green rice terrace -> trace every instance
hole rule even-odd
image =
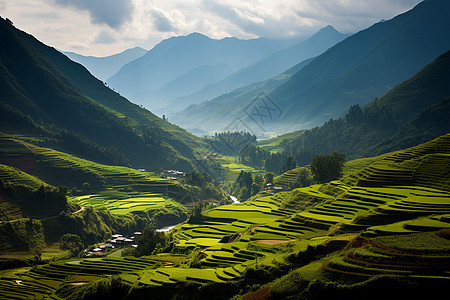
[[[391,284],[398,287],[395,293],[412,293],[410,287],[433,287],[426,292],[431,296],[443,290],[450,282],[450,134],[418,146],[369,159],[348,162],[344,177],[337,181],[278,193],[261,192],[247,201],[206,210],[171,230],[173,245],[170,252],[140,257],[109,257],[93,259],[75,259],[36,266],[32,268],[2,271],[0,280],[1,298],[81,298],[105,291],[121,297],[146,298],[149,294],[158,299],[177,297],[184,299],[198,299],[209,297],[216,299],[240,298],[245,299],[282,299],[291,295],[318,296],[337,291],[340,296],[361,295],[365,288],[379,295],[378,284]],[[180,205],[163,197],[161,191],[147,194],[143,193],[122,192],[123,199],[115,198],[123,183],[133,181],[135,186],[157,184],[169,186],[175,183],[150,177],[144,173],[120,173],[120,170],[99,166],[88,170],[105,178],[109,188],[99,193],[77,197],[76,201],[82,205],[105,206],[114,213],[121,214],[136,208]],[[30,147],[29,151],[50,165],[62,160],[60,155],[49,150]],[[71,163],[83,169],[83,161],[66,158]],[[112,179],[114,172],[127,175]],[[54,156],[60,157],[52,162]]]
[[[165,207],[169,209],[175,207],[183,207],[171,198],[182,198],[178,191],[177,180],[162,178],[153,173],[141,171],[125,167],[104,165],[85,160],[71,155],[46,148],[42,148],[13,137],[2,135],[0,139],[0,162],[20,169],[28,173],[45,179],[45,181],[56,186],[62,184],[69,185],[74,195],[68,199],[82,206],[104,207],[114,214],[124,214],[135,211],[144,211],[150,209]],[[5,171],[1,171],[0,178],[7,180],[12,176]],[[33,185],[38,187],[44,183],[40,181]],[[34,177],[27,174],[28,179]],[[50,176],[42,174],[51,174]]]

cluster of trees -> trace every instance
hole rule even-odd
[[[235,190],[234,194],[236,194],[238,198],[242,200],[246,200],[260,191],[262,183],[262,179],[260,175],[256,175],[254,179],[251,172],[241,171],[234,184]]]
[[[266,159],[270,156],[270,152],[262,148],[258,147],[254,145],[251,145],[240,151],[237,157],[238,161],[239,162],[246,165],[258,168],[264,167],[264,163]]]
[[[342,171],[346,158],[345,154],[335,152],[331,155],[319,155],[314,157],[310,166],[313,175],[315,180],[319,183],[323,183],[331,181],[337,179],[342,176]]]
[[[280,174],[284,172],[297,167],[297,161],[295,157],[286,152],[278,153],[272,153],[260,147],[252,145],[243,150],[238,154],[237,158],[240,163],[254,167],[258,168],[262,168],[268,172],[273,172],[277,174]]]
[[[269,183],[273,183],[275,174],[271,172],[268,172],[263,175],[258,174],[254,175],[250,172],[245,171],[241,171],[236,180],[233,184],[228,190],[230,194],[234,195],[242,201],[244,201],[251,197],[255,195],[265,187]]]
[[[140,238],[138,242],[138,246],[136,249],[136,256],[150,255],[152,254],[161,252],[166,246],[167,241],[166,236],[164,232],[157,232],[155,225],[152,223],[145,227]]]
[[[226,202],[227,198],[220,187],[218,179],[213,180],[213,178],[206,172],[201,172],[193,171],[188,173],[183,177],[179,179],[182,185],[175,187],[180,190],[175,191],[172,195],[177,201],[182,203],[189,202],[194,202],[200,200],[209,199],[213,199],[217,200],[222,203]]]
[[[301,168],[297,173],[296,179],[286,187],[291,189],[308,186],[315,183],[323,183],[335,180],[341,177],[344,164],[346,160],[346,154],[335,152],[330,155],[318,155],[313,157],[310,167]],[[230,193],[237,196],[243,202],[260,191],[269,183],[274,183],[275,172],[267,172],[262,176],[258,174],[254,176],[251,172],[241,171],[233,185],[228,189]],[[288,156],[280,171],[283,172],[296,168],[296,161],[292,156]]]
[[[72,249],[76,248],[83,247],[83,244],[81,239],[80,236],[79,236],[75,234],[67,233],[60,237],[60,248],[63,249]]]
[[[214,151],[220,154],[227,155],[236,155],[248,147],[256,143],[256,136],[244,131],[238,132],[229,132],[215,133],[214,137],[206,137],[205,139],[211,146]]]

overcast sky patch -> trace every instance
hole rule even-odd
[[[94,43],[101,44],[112,44],[116,42],[116,38],[108,31],[104,30],[105,31],[101,31],[96,37],[95,36]]]
[[[310,36],[324,26],[331,25],[343,33],[353,33],[366,28],[383,19],[387,20],[414,7],[421,0],[284,0],[280,1],[268,0],[146,0],[0,0],[0,13],[2,17],[11,19],[17,27],[34,35],[40,40],[56,48],[68,51],[79,51],[82,55],[104,56],[111,55],[136,46],[150,49],[161,40],[174,36],[198,32],[217,39],[232,36],[245,39],[260,37],[281,38]]]
[[[112,28],[120,28],[124,22],[132,20],[134,7],[132,0],[59,0],[53,0],[54,3],[76,9],[86,11],[89,13],[92,23],[97,24],[105,24]]]

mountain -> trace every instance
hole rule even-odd
[[[428,0],[422,2],[411,10],[388,21],[378,23],[349,37],[331,48],[318,57],[283,84],[268,95],[283,113],[278,119],[266,120],[266,131],[285,132],[317,126],[330,119],[341,116],[352,104],[364,104],[372,99],[385,93],[394,86],[412,76],[425,65],[450,48],[448,33],[450,29],[450,2],[442,0]],[[211,116],[205,114],[208,105],[189,110],[189,118],[198,120],[202,125],[201,129],[222,130],[213,124],[231,122],[233,117],[230,112],[235,107],[231,104],[228,108]],[[247,98],[241,105],[244,109],[254,98]],[[249,124],[253,120],[247,118]],[[215,121],[210,123],[207,118]]]
[[[254,83],[244,87],[236,89],[231,92],[222,95],[212,100],[195,105],[191,105],[183,111],[175,114],[171,115],[171,120],[178,125],[198,135],[212,134],[213,132],[230,131],[249,131],[255,134],[263,135],[267,133],[250,127],[251,123],[242,121],[246,116],[245,109],[249,106],[248,99],[251,99],[254,103],[260,96],[264,97],[282,84],[288,81],[291,76],[292,76],[311,62],[314,58],[309,58],[280,74],[266,81]],[[202,116],[197,115],[200,110],[204,115]],[[224,118],[220,117],[223,115],[227,116]]]
[[[313,156],[320,154],[332,153],[336,151],[344,153],[351,159],[381,154],[412,146],[450,132],[449,114],[450,110],[450,51],[447,51],[425,67],[412,77],[392,89],[382,97],[374,99],[362,108],[358,105],[353,105],[345,115],[337,120],[330,120],[323,125],[312,129],[277,137],[274,141],[264,141],[263,145],[276,145],[287,153],[294,155],[300,165],[309,164]]]
[[[163,101],[169,100],[165,97],[152,95],[174,79],[201,67],[226,65],[233,70],[237,70],[270,54],[291,45],[294,41],[288,40],[275,40],[262,38],[247,40],[242,40],[235,38],[225,38],[220,40],[212,39],[199,33],[193,33],[186,36],[173,37],[162,41],[143,56],[129,63],[107,81],[110,86],[133,101],[154,110]],[[198,72],[201,81],[206,79]],[[210,83],[218,78],[212,77]]]
[[[329,25],[321,29],[307,40],[276,52],[264,58],[241,69],[215,83],[209,84],[197,92],[189,96],[176,99],[172,101],[173,105],[182,103],[186,107],[190,104],[199,103],[199,100],[212,99],[237,88],[243,87],[250,84],[267,80],[275,76],[305,60],[318,55],[322,53],[332,46],[346,38],[348,35],[340,33],[333,27]],[[178,112],[180,110],[178,105]]]
[[[219,65],[209,66],[202,66],[194,69],[180,76],[179,76],[167,83],[161,88],[157,92],[153,93],[153,97],[159,97],[165,99],[172,99],[175,97],[185,96],[196,92],[201,89],[210,82],[218,81],[227,76],[233,73],[233,68],[232,70],[228,64],[220,64]],[[171,106],[170,111],[175,109],[178,111],[188,106],[184,101],[180,101],[176,99],[169,102],[167,106]]]
[[[136,48],[128,49],[120,53],[109,56],[104,57],[84,56],[76,53],[70,52],[62,52],[67,56],[74,61],[79,63],[86,67],[94,76],[101,80],[105,82],[109,78],[119,71],[122,66],[144,55],[148,51],[144,49],[139,47],[134,47]]]
[[[189,159],[194,158],[194,148],[202,145],[199,139],[176,126],[160,119],[148,111],[134,104],[108,88],[100,81],[94,77],[82,66],[72,61],[58,51],[43,44],[31,36],[17,29],[8,21],[0,19],[0,34],[2,41],[0,48],[0,88],[2,95],[0,102],[0,116],[1,132],[9,134],[20,135],[38,145],[60,150],[102,163],[128,165],[138,168],[156,169],[161,168],[179,168],[187,170],[194,168]]]
[[[368,151],[371,153],[384,153],[407,147],[414,145],[418,140],[422,143],[426,141],[431,137],[436,137],[450,132],[450,111],[450,97],[448,97],[439,102],[428,107],[421,112],[409,122],[404,125],[391,136],[374,146]]]

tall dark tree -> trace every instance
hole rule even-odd
[[[138,256],[150,255],[158,248],[164,248],[166,240],[164,232],[157,232],[154,224],[150,224],[145,227],[140,238],[138,242],[137,252]]]
[[[315,179],[319,183],[323,183],[331,181],[337,179],[342,175],[342,171],[346,158],[345,154],[336,152],[331,155],[320,155],[314,156],[311,165],[311,170]]]
[[[289,155],[285,163],[280,170],[280,173],[284,173],[284,172],[288,171],[297,167],[297,163],[294,157],[290,156]]]

